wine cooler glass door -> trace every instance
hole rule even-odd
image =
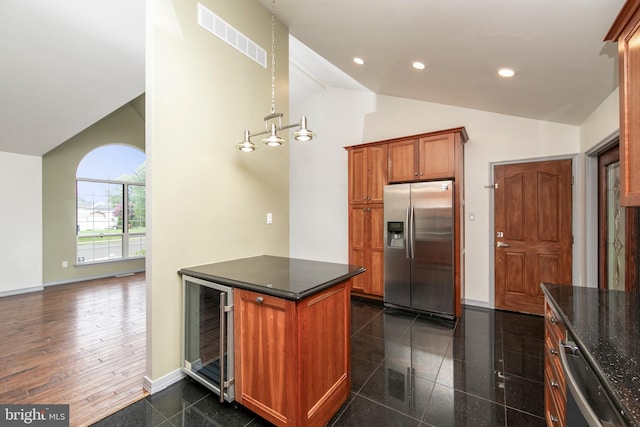
[[[225,400],[230,401],[234,400],[233,391],[233,317],[232,312],[233,292],[231,288],[195,278],[184,277],[184,354],[184,372],[218,394],[221,401]]]

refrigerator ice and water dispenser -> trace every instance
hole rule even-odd
[[[387,246],[394,248],[404,248],[405,237],[404,232],[404,222],[391,222],[387,222]]]

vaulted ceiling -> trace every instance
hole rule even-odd
[[[34,155],[42,155],[144,92],[145,0],[97,0],[93,1],[71,0],[42,1],[38,0],[1,0],[0,8],[0,151]]]
[[[477,0],[401,0],[389,3],[369,0],[277,0],[276,14],[289,28],[294,37],[366,88],[376,93],[576,125],[581,124],[618,85],[616,45],[602,40],[623,4],[624,0],[539,0],[533,1]],[[144,40],[145,2],[141,0],[57,0],[53,2],[34,0],[3,0],[0,4],[0,150],[40,156],[144,92]],[[341,85],[348,80],[339,78],[308,49],[292,46],[292,60],[299,69],[330,85]],[[512,67],[516,73],[512,79],[499,78],[495,73],[499,67]],[[411,61],[424,62],[426,68],[419,72],[411,68]],[[353,63],[354,55],[366,62],[359,66]],[[257,0],[270,10],[271,0]]]

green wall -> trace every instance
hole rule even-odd
[[[170,2],[152,2],[151,19],[147,28],[147,195],[148,235],[147,269],[147,379],[153,382],[181,368],[182,324],[182,294],[180,277],[177,272],[182,267],[263,254],[287,256],[289,251],[288,146],[269,149],[263,146],[254,153],[241,153],[234,146],[242,140],[244,129],[259,130],[264,128],[262,118],[270,112],[271,84],[270,66],[264,68],[197,24],[197,0],[174,0]],[[215,1],[201,0],[202,4],[269,52],[270,48],[271,20],[270,11],[254,0]],[[286,28],[277,22],[276,61],[277,109],[288,116],[288,34]],[[273,213],[273,224],[266,224],[267,212]]]
[[[44,155],[42,161],[43,179],[43,285],[56,284],[114,275],[121,273],[142,271],[146,268],[144,259],[125,261],[117,261],[97,264],[75,265],[76,253],[76,201],[75,182],[77,166],[84,156],[95,148],[108,144],[125,144],[145,150],[144,94],[137,98]],[[68,262],[68,268],[61,267],[63,260]]]

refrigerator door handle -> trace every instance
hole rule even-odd
[[[411,207],[410,218],[409,225],[410,223],[409,237],[410,247],[410,251],[411,255],[410,258],[413,259],[415,258],[415,224],[414,207],[412,203]]]
[[[405,228],[404,233],[405,239],[404,237],[405,243],[405,250],[406,258],[410,258],[411,256],[410,254],[409,239],[411,227],[410,222],[410,206],[408,205],[406,206],[405,215]]]

